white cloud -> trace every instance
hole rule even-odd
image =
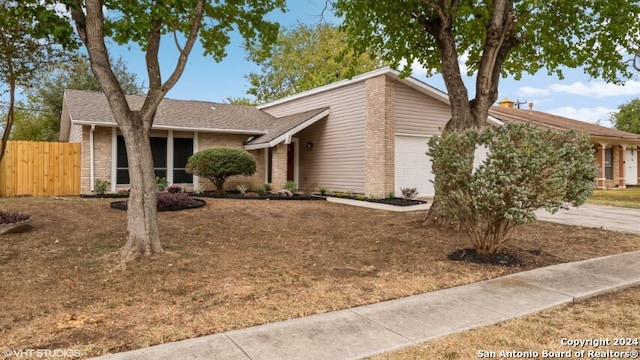
[[[542,96],[547,96],[552,93],[565,93],[582,96],[586,96],[596,98],[623,96],[631,96],[640,95],[640,81],[629,80],[623,85],[617,85],[600,81],[595,81],[586,83],[580,82],[575,82],[569,85],[559,84],[553,84],[545,88],[537,88],[525,86],[519,88],[518,93],[523,95]]]
[[[548,113],[573,119],[601,125],[603,126],[612,127],[612,125],[609,119],[612,113],[616,112],[619,110],[603,107],[586,108],[560,107],[558,108],[552,109],[545,111]]]

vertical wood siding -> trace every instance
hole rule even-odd
[[[80,195],[80,175],[81,149],[79,143],[15,141],[9,141],[7,147],[4,158],[0,164],[0,196],[16,196],[21,195],[48,196]]]

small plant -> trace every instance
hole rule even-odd
[[[355,196],[355,199],[358,200],[364,201],[366,198],[366,196],[361,194],[359,194]]]
[[[203,186],[199,184],[195,186],[194,187],[193,193],[194,192],[196,194],[201,194],[204,190]]]
[[[188,192],[188,188],[186,183],[185,185],[184,181],[181,185],[181,191],[182,193],[186,193]]]
[[[157,205],[158,209],[162,209],[183,208],[188,207],[191,203],[191,199],[189,195],[184,193],[175,193],[161,192],[157,194]]]
[[[404,199],[408,201],[410,201],[414,199],[417,195],[418,193],[417,188],[410,188],[406,187],[408,188],[401,188],[401,192]]]
[[[319,186],[319,190],[320,194],[324,196],[328,194],[329,192],[330,191],[326,188],[321,186],[320,188]]]
[[[263,196],[268,194],[268,190],[263,186],[255,188],[255,191],[258,195]]]
[[[293,193],[294,192],[296,192],[298,188],[296,183],[292,181],[287,181],[283,187],[284,189],[288,190]]]
[[[271,184],[267,183],[265,183],[264,186],[264,188],[266,192],[270,192],[272,189],[272,188]]]
[[[161,192],[166,190],[168,186],[168,182],[166,178],[165,177],[159,178],[161,177],[156,177],[156,182],[158,190],[158,191],[162,191]]]
[[[336,197],[341,198],[346,198],[347,196],[347,194],[343,192],[336,192],[335,195]]]
[[[238,184],[236,187],[236,188],[240,193],[241,195],[245,195],[249,188],[246,184]]]
[[[110,182],[106,180],[95,179],[94,186],[94,190],[96,194],[100,195],[104,195],[107,191],[110,185]]]
[[[168,186],[167,191],[170,193],[179,193],[183,192],[183,186],[175,184],[171,184],[173,185]]]
[[[30,215],[25,214],[17,212],[8,212],[0,211],[0,224],[9,224],[18,223],[29,219]]]
[[[278,197],[293,197],[293,192],[287,189],[282,189],[278,190],[276,194],[277,194]]]
[[[122,196],[128,196],[130,194],[130,190],[128,189],[124,190],[119,190],[117,193],[117,195]]]
[[[388,193],[386,198],[389,200],[391,200],[395,199],[395,195],[393,191],[392,191]]]

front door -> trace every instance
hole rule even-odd
[[[626,185],[638,185],[638,172],[637,168],[638,164],[637,157],[637,150],[630,149],[625,150],[625,155],[624,159],[625,163],[625,179]]]

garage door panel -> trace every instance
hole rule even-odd
[[[401,188],[409,187],[416,188],[420,196],[433,196],[434,192],[433,185],[430,180],[434,179],[431,170],[431,162],[426,154],[428,148],[427,143],[429,138],[404,136],[397,135],[395,139],[395,192],[397,196],[401,195]]]

